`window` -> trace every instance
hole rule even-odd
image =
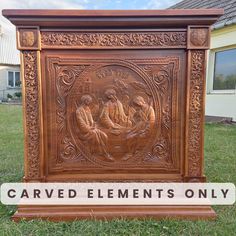
[[[213,85],[213,90],[232,90],[236,89],[236,49],[229,49],[231,50],[219,51],[221,52],[216,52],[215,57],[215,67]]]
[[[8,87],[12,87],[12,88],[16,87],[20,87],[21,83],[20,78],[20,72],[16,71],[8,71]]]

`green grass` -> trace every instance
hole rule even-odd
[[[0,204],[0,236],[4,235],[33,235],[71,235],[151,235],[189,235],[193,236],[206,235],[236,235],[236,205],[230,206],[220,206],[214,207],[218,215],[217,221],[199,221],[167,220],[157,221],[149,219],[145,220],[127,220],[99,221],[77,221],[66,223],[65,222],[55,223],[37,220],[29,221],[22,221],[16,224],[9,219],[16,209],[14,206],[6,206]],[[236,185],[236,126],[231,125],[213,124],[207,124],[205,128],[205,168],[208,181],[213,182],[232,182]],[[23,145],[22,122],[22,114],[20,106],[14,106],[0,105],[0,183],[7,182],[20,182],[23,175]]]

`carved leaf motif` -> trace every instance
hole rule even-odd
[[[159,91],[160,91],[161,95],[165,94],[165,92],[168,88],[169,82],[169,73],[165,70],[163,69],[159,71],[158,72],[153,74],[153,79],[155,84]]]
[[[58,108],[56,112],[57,114],[57,122],[59,126],[60,133],[65,125],[65,118],[66,114],[65,109],[66,104],[65,103],[65,99],[67,96],[74,83],[76,78],[85,68],[85,66],[81,66],[65,67],[56,66],[57,81],[56,86],[57,84],[57,90],[58,94],[57,98]]]
[[[65,109],[65,102],[61,97],[57,97],[58,108],[56,112],[57,116],[56,115],[56,120],[59,126],[58,125],[59,131],[60,132],[62,132],[62,130],[64,126],[65,114],[66,116]]]
[[[62,147],[62,150],[60,154],[61,158],[65,160],[76,160],[80,159],[86,161],[86,160],[82,155],[81,153],[78,153],[78,151],[76,147],[73,143],[69,136],[65,136],[62,141],[61,143]]]
[[[47,46],[65,46],[88,47],[149,47],[159,47],[186,46],[186,32],[146,32],[128,33],[130,32],[122,33],[112,33],[114,32],[106,33],[91,33],[69,32],[42,32],[41,40],[42,44],[42,47]]]
[[[68,67],[60,66],[56,66],[56,70],[57,82],[56,81],[58,95],[56,99],[57,103],[56,117],[57,125],[59,133],[60,134],[59,139],[61,139],[61,143],[63,147],[62,153],[58,153],[59,160],[57,157],[57,162],[59,163],[61,162],[60,158],[65,159],[75,159],[75,155],[77,158],[81,155],[77,153],[77,149],[70,139],[68,138],[70,137],[63,138],[65,139],[62,138],[66,129],[65,127],[66,125],[66,98],[75,81],[75,80],[85,68],[85,66],[81,65],[83,66],[74,66]]]
[[[160,159],[166,159],[168,156],[168,152],[167,152],[169,144],[168,146],[168,142],[167,139],[163,138],[164,139],[160,140],[160,142],[155,145],[152,150],[153,155],[158,157]]]
[[[25,110],[26,130],[25,130],[27,138],[26,139],[26,148],[27,166],[26,175],[27,178],[36,179],[40,177],[40,133],[39,110],[39,103],[38,98],[39,88],[37,74],[37,52],[33,51],[23,51],[23,58],[25,67],[24,69],[25,91]]]
[[[188,171],[190,176],[197,176],[201,175],[201,143],[202,131],[201,127],[202,121],[203,98],[204,94],[203,95],[204,89],[203,90],[204,82],[204,68],[205,52],[202,50],[193,50],[191,54],[191,67],[190,88],[190,92],[189,115],[189,132],[188,145],[189,169]]]
[[[144,92],[148,95],[151,96],[151,91],[149,89],[144,83],[138,82],[136,82],[136,81],[129,84],[137,90],[140,90]]]
[[[162,112],[163,114],[163,126],[168,130],[172,129],[171,128],[171,115],[170,117],[171,107],[170,108],[171,101],[170,96],[167,97],[167,101],[168,101],[164,107]]]
[[[128,85],[124,80],[119,79],[115,79],[113,80],[116,87],[118,91],[119,92],[124,95],[127,94],[128,94],[128,90],[129,86]]]
[[[171,103],[170,90],[171,88],[169,78],[170,80],[170,77],[171,71],[169,66],[173,67],[170,64],[168,65],[159,66],[153,65],[147,65],[143,66],[144,71],[151,77],[155,88],[154,89],[160,98],[161,112],[162,121],[161,122],[161,126],[162,134],[165,134],[171,131]],[[146,159],[146,161],[152,161],[155,159],[166,159],[166,161],[169,161],[168,154],[170,150],[172,147],[168,145],[170,137],[161,135],[162,136],[155,140],[155,144],[152,149],[152,151]]]

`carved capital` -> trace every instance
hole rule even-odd
[[[37,27],[18,27],[17,30],[17,46],[19,50],[39,50],[40,48],[40,43],[39,36],[40,38],[39,28]]]
[[[188,29],[188,39],[187,48],[190,49],[208,49],[210,45],[209,30],[210,30],[209,27],[193,26],[189,26]]]

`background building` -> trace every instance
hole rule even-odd
[[[14,97],[16,92],[17,93],[21,92],[20,71],[20,58],[18,50],[16,48],[16,39],[15,32],[0,25],[0,100],[6,100],[8,96],[6,95],[10,94]]]
[[[236,121],[236,0],[183,0],[169,8],[178,9],[209,8],[224,8],[225,14],[212,26],[211,39],[211,45],[208,56],[209,56],[207,71],[207,85],[206,108],[206,115],[210,116],[229,117]]]

